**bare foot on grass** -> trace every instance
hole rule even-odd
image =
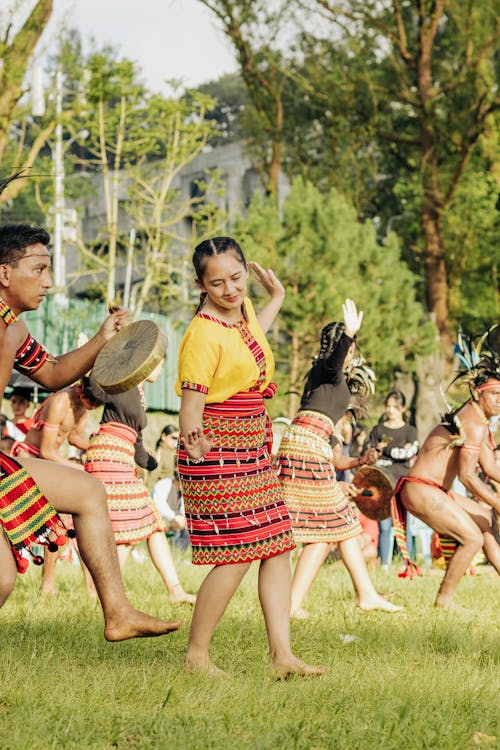
[[[47,596],[56,597],[60,594],[59,593],[55,587],[51,586],[42,586],[40,590],[40,593]]]
[[[435,603],[435,607],[440,609],[444,609],[455,612],[465,614],[469,614],[470,610],[461,606],[457,604],[451,600],[443,599],[438,598]]]
[[[300,607],[294,609],[292,609],[290,614],[291,618],[296,619],[306,619],[310,617],[312,615],[308,611]]]
[[[197,657],[187,654],[185,655],[185,665],[187,670],[192,673],[203,673],[210,677],[220,677],[227,676],[228,673],[219,668],[210,660],[208,656],[203,657],[201,656]]]
[[[189,604],[195,604],[196,600],[196,595],[187,593],[180,585],[174,587],[170,594],[170,602],[174,604],[188,603]]]
[[[302,676],[321,676],[327,672],[327,668],[323,666],[318,666],[310,665],[293,656],[286,659],[271,659],[271,672],[274,679],[281,680],[287,679],[293,675]]]
[[[404,612],[405,610],[404,606],[396,605],[389,601],[384,596],[379,595],[372,599],[363,600],[358,603],[359,608],[363,611],[382,611],[388,613],[393,613]]]
[[[177,630],[181,627],[181,621],[166,621],[151,616],[136,610],[132,610],[128,617],[117,617],[111,623],[109,618],[105,625],[104,636],[107,641],[116,642],[134,638],[149,637],[155,637],[167,634]]]

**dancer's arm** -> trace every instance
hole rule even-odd
[[[204,433],[202,425],[203,413],[206,398],[206,394],[199,391],[183,388],[182,390],[181,405],[179,416],[179,423],[182,442],[189,457],[195,461],[202,460],[206,453],[211,449],[214,436],[212,432]]]
[[[477,464],[479,463],[486,474],[494,479],[500,479],[500,472],[492,455],[492,462],[489,459],[487,442],[488,432],[484,425],[467,424],[467,443],[460,447],[458,461],[458,478],[473,497],[484,501],[498,512],[500,512],[500,497],[485,484],[477,474]]]
[[[270,299],[260,312],[256,316],[265,334],[270,329],[283,303],[285,295],[284,287],[271,269],[265,270],[257,262],[251,262],[248,264],[254,273],[257,279],[269,295]]]
[[[77,380],[91,369],[97,356],[104,344],[114,336],[122,326],[128,322],[128,310],[121,309],[108,316],[95,336],[82,346],[72,351],[57,357],[51,357],[34,373],[29,376],[38,383],[50,390],[57,390],[70,384]]]

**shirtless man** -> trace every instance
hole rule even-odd
[[[500,548],[493,534],[491,508],[500,511],[500,497],[477,474],[477,464],[492,479],[500,481],[500,467],[495,461],[495,446],[489,426],[489,418],[500,414],[500,372],[497,377],[480,375],[473,380],[472,398],[450,417],[450,429],[443,424],[436,426],[426,439],[409,474],[401,479],[396,489],[396,496],[405,508],[440,534],[455,539],[459,543],[449,562],[434,605],[443,608],[459,608],[452,602],[455,590],[477,552],[482,548],[489,561],[500,574]],[[474,498],[467,498],[451,492],[452,483],[457,476]]]
[[[10,478],[10,482],[0,482],[0,520],[4,533],[0,533],[0,607],[5,601],[16,583],[16,556],[8,540],[5,503],[11,501],[12,478],[21,478],[29,484],[32,480],[50,503],[45,517],[51,522],[50,507],[73,515],[81,556],[91,573],[103,609],[105,638],[110,641],[121,641],[129,638],[161,635],[180,628],[180,622],[166,622],[135,610],[126,598],[120,574],[115,544],[110,524],[104,486],[86,473],[64,465],[57,465],[31,457],[13,459],[0,453],[1,479]],[[44,229],[21,224],[0,226],[0,396],[2,396],[11,374],[13,366],[49,390],[57,390],[74,382],[90,370],[100,349],[127,320],[127,311],[119,310],[108,316],[95,336],[78,349],[54,358],[31,337],[24,321],[16,317],[24,311],[37,309],[52,285],[48,244],[51,238]],[[27,480],[21,467],[28,472]]]
[[[66,439],[70,445],[85,451],[90,441],[84,429],[88,410],[92,410],[98,405],[83,395],[81,384],[75,384],[51,395],[43,402],[32,418],[32,425],[24,440],[15,443],[11,451],[13,457],[29,455],[75,467],[74,462],[62,456],[60,449]],[[54,581],[56,564],[60,552],[52,552],[46,549],[44,555],[41,591],[50,594],[57,594]],[[95,598],[96,592],[87,567],[82,563],[83,570],[89,594]],[[68,515],[61,520],[72,527],[72,517]]]

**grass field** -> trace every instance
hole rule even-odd
[[[141,564],[131,560],[124,576],[131,601],[152,614],[183,619],[182,631],[157,639],[108,644],[103,640],[100,608],[88,601],[79,568],[62,562],[56,571],[60,594],[57,598],[38,597],[39,570],[31,566],[28,574],[19,577],[17,587],[0,614],[0,749],[5,750],[44,750],[48,748],[133,748],[198,749],[211,748],[296,749],[393,750],[500,748],[499,609],[499,580],[486,570],[461,582],[457,601],[471,612],[459,615],[433,609],[431,605],[441,577],[437,571],[415,581],[397,579],[396,572],[373,574],[379,590],[395,590],[394,602],[406,604],[408,615],[364,614],[356,608],[348,575],[339,564],[324,566],[306,606],[314,613],[309,620],[292,622],[293,649],[303,658],[330,667],[325,677],[274,682],[267,669],[265,634],[256,593],[256,569],[250,570],[217,631],[212,652],[214,661],[231,675],[217,679],[187,673],[182,666],[191,610],[189,606],[172,607],[166,600],[160,581],[149,561]],[[196,589],[206,572],[178,559],[179,573],[187,588]]]

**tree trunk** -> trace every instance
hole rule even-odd
[[[416,363],[417,369],[417,382],[415,415],[418,437],[421,444],[435,425],[440,422],[440,415],[446,411],[446,402],[441,389],[444,376],[444,359],[440,351],[433,354],[418,358]]]
[[[53,8],[53,0],[39,0],[22,27],[17,33],[10,44],[5,40],[0,41],[0,58],[2,62],[0,66],[0,164],[5,153],[9,137],[10,126],[14,112],[20,99],[24,92],[22,83],[32,54],[52,14]]]
[[[431,205],[428,199],[424,198],[422,208],[422,224],[425,242],[424,256],[428,307],[434,322],[438,328],[442,353],[450,364],[453,357],[452,352],[452,336],[449,315],[447,272],[441,220],[440,216],[435,206]]]

